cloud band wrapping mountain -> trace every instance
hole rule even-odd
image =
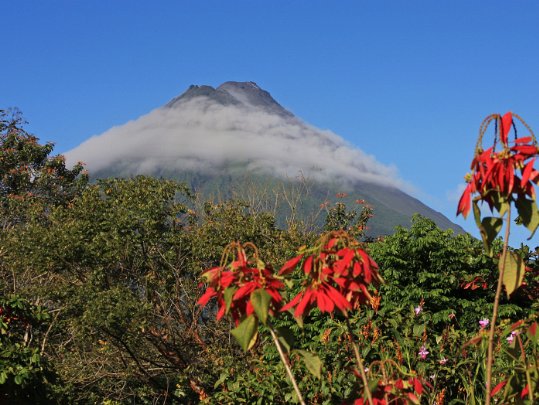
[[[215,89],[209,86],[191,86],[185,93],[163,106],[135,120],[108,130],[102,134],[91,138],[65,155],[70,164],[80,161],[86,162],[91,174],[115,165],[132,174],[154,174],[159,169],[195,171],[206,174],[216,174],[239,167],[253,173],[267,174],[287,178],[294,177],[301,173],[311,179],[352,184],[357,181],[404,189],[410,189],[398,176],[395,168],[381,163],[332,132],[318,129],[303,122],[282,107],[266,92],[253,83],[227,82]]]

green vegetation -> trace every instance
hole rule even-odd
[[[80,165],[66,170],[62,156],[51,157],[52,145],[43,146],[21,128],[21,121],[2,113],[0,126],[0,193],[3,223],[0,232],[0,403],[152,404],[157,403],[287,403],[298,401],[271,337],[270,326],[282,337],[291,369],[307,404],[359,403],[364,387],[349,340],[349,331],[357,343],[374,399],[385,389],[404,403],[430,403],[484,403],[484,382],[487,334],[478,321],[491,315],[501,242],[495,242],[493,258],[483,253],[481,241],[437,228],[432,221],[416,215],[409,229],[398,227],[392,235],[376,239],[365,237],[365,229],[373,211],[363,204],[329,203],[323,229],[316,230],[291,215],[280,225],[274,212],[255,207],[255,201],[232,200],[218,203],[198,200],[183,183],[153,178],[105,179],[90,185]],[[270,323],[258,325],[258,339],[250,351],[244,352],[231,334],[234,324],[228,317],[216,322],[217,303],[211,299],[205,307],[196,304],[206,287],[201,276],[204,270],[221,265],[222,254],[231,241],[254,243],[263,262],[277,270],[304,246],[313,246],[323,230],[329,232],[344,229],[376,260],[385,283],[370,291],[373,298],[345,316],[337,312],[329,316],[315,307],[305,316],[301,327],[290,312],[282,312]],[[538,358],[539,266],[536,253],[525,247],[516,251],[528,265],[524,284],[510,297],[501,297],[493,378],[495,386],[511,378],[496,395],[506,403],[530,403],[522,392],[528,381],[532,381],[531,391],[536,391],[539,378]],[[287,302],[300,291],[302,277],[293,271],[283,297]]]

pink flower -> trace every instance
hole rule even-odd
[[[423,345],[418,353],[418,354],[422,360],[426,359],[426,358],[429,353],[426,349],[427,348]]]
[[[515,332],[514,330],[506,339],[509,344],[513,343],[514,339],[514,338],[517,334],[516,330]]]
[[[486,328],[489,324],[489,319],[485,318],[479,321],[479,324],[481,328],[482,329]]]
[[[422,307],[421,305],[416,307],[415,306],[414,311],[416,316],[420,314],[422,311]]]
[[[447,363],[448,359],[446,359],[445,357],[441,359],[440,358],[439,363],[441,365],[445,365]]]

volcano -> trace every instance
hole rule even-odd
[[[458,232],[464,232],[440,213],[435,211],[407,193],[409,186],[399,177],[395,168],[383,164],[333,132],[319,129],[308,124],[283,107],[266,91],[253,82],[240,82],[228,81],[215,88],[207,85],[192,85],[184,93],[145,115],[89,139],[65,154],[68,162],[84,161],[93,177],[129,177],[142,174],[177,179],[188,183],[191,188],[207,197],[252,199],[254,195],[268,199],[263,205],[267,208],[276,193],[286,197],[300,190],[304,195],[295,200],[297,207],[288,206],[288,211],[314,212],[337,195],[351,205],[357,200],[366,200],[374,209],[375,215],[370,224],[370,235],[391,234],[396,225],[409,226],[411,215],[418,213],[431,219],[443,229],[451,228]]]

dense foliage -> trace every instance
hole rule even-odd
[[[389,395],[400,403],[480,403],[484,400],[483,382],[486,334],[479,322],[490,315],[498,260],[483,253],[482,244],[470,236],[440,230],[427,218],[415,217],[409,229],[398,227],[393,235],[364,241],[364,231],[373,210],[363,202],[349,209],[341,202],[329,207],[324,231],[334,235],[349,235],[330,253],[339,261],[352,250],[372,256],[385,283],[378,286],[365,284],[360,291],[348,283],[338,293],[358,295],[354,311],[349,304],[332,305],[333,291],[319,305],[300,294],[308,281],[312,287],[321,281],[304,269],[309,254],[315,260],[333,247],[318,244],[332,239],[291,219],[286,227],[278,227],[274,214],[255,210],[243,201],[198,201],[183,184],[146,177],[102,180],[89,185],[81,164],[68,171],[61,156],[51,157],[52,145],[42,146],[21,128],[21,121],[4,113],[1,120],[0,195],[3,210],[0,242],[0,401],[14,403],[286,403],[298,401],[272,338],[272,330],[277,334],[307,404],[360,403],[364,386],[354,358],[353,343],[357,343],[374,399]],[[219,303],[209,294],[197,305],[207,286],[201,277],[204,270],[227,265],[222,256],[230,242],[256,245],[257,261],[245,262],[244,274],[249,276],[258,265],[272,275],[293,257],[304,255],[280,274],[288,280],[273,284],[285,302],[305,300],[306,311],[280,311],[275,301],[270,320],[257,322],[256,339],[246,343],[251,350],[245,353],[230,332],[241,319],[216,319],[217,310],[233,305],[223,289]],[[517,376],[499,389],[508,402],[523,403],[519,396],[526,383],[526,367],[537,387],[538,332],[532,328],[537,326],[539,269],[534,251],[524,248],[516,252],[529,263],[524,286],[502,300],[494,381],[503,383],[510,372]],[[246,311],[249,303],[238,295],[236,305]],[[219,292],[219,284],[210,277],[210,284]],[[494,244],[494,252],[500,253],[501,243]]]

